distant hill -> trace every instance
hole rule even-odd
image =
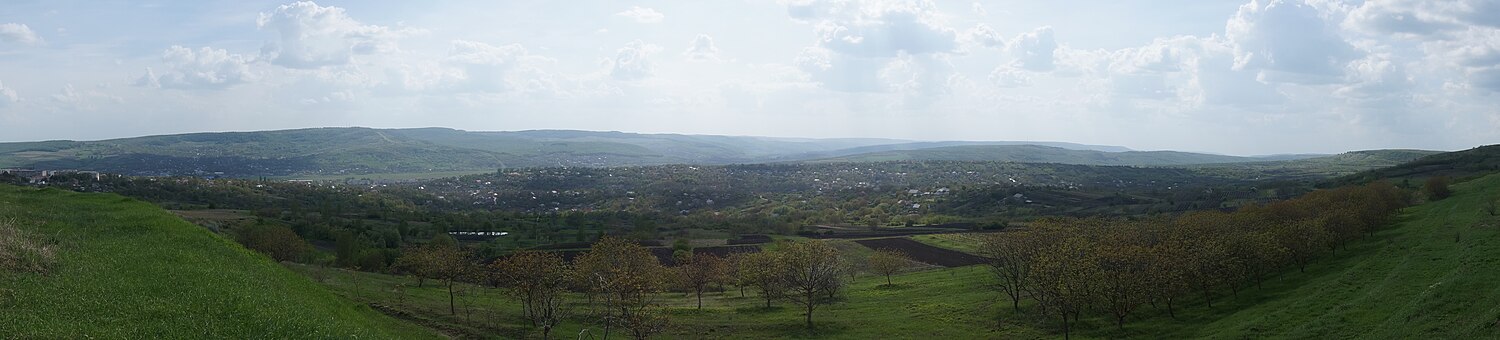
[[[862,162],[885,161],[1002,161],[1032,163],[1049,163],[1091,165],[1141,166],[1150,165],[1156,166],[1217,163],[1236,163],[1261,161],[1256,158],[1171,151],[1134,151],[1110,152],[1087,149],[1070,149],[1058,147],[1037,145],[961,145],[909,150],[897,150],[874,152],[814,160],[809,162]]]
[[[101,171],[134,175],[189,175],[243,177],[272,176],[335,176],[390,173],[432,173],[462,171],[491,171],[498,168],[573,166],[592,167],[674,164],[725,164],[793,161],[892,150],[910,150],[960,145],[1023,144],[1032,142],[917,142],[889,139],[814,139],[551,130],[500,132],[478,132],[441,128],[391,129],[351,128],[317,128],[271,131],[178,134],[94,141],[60,141],[0,143],[0,168],[73,169]],[[1120,147],[1044,142],[1037,143],[1083,150],[1129,150]]]
[[[94,141],[56,141],[0,143],[0,168],[63,169],[91,170],[132,175],[160,176],[175,175],[238,177],[338,177],[381,174],[445,174],[485,172],[503,168],[544,167],[604,167],[679,164],[717,165],[786,162],[973,161],[1140,166],[1208,166],[1214,164],[1247,164],[1247,169],[1315,176],[1343,175],[1396,164],[1427,154],[1418,150],[1387,150],[1329,156],[1311,155],[1281,155],[1246,157],[1171,151],[1134,151],[1124,147],[1052,142],[1002,141],[954,141],[920,142],[891,139],[822,139],[549,130],[483,132],[442,128],[378,129],[353,127],[164,135]]]
[[[181,219],[153,204],[110,194],[90,194],[0,185],[0,232],[0,236],[33,235],[57,241],[55,261],[44,275],[33,272],[10,273],[0,266],[0,333],[6,338],[30,339],[137,338],[354,338],[394,339],[439,338],[438,334],[381,314],[365,305],[346,299],[258,253]],[[4,245],[17,239],[0,239],[0,246]]]
[[[1206,172],[1217,173],[1229,177],[1254,179],[1258,178],[1303,179],[1325,180],[1329,178],[1348,175],[1364,171],[1394,166],[1427,156],[1440,153],[1439,151],[1391,149],[1389,150],[1376,150],[1354,151],[1336,155],[1327,155],[1318,157],[1271,161],[1262,161],[1245,163],[1188,165],[1184,166]]]
[[[1500,171],[1500,143],[1461,151],[1430,154],[1398,165],[1365,171],[1341,177],[1330,181],[1328,185],[1339,185],[1368,182],[1382,179],[1395,180],[1418,180],[1434,176],[1445,176],[1462,178],[1478,176]]]

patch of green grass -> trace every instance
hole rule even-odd
[[[111,194],[83,194],[50,189],[39,190],[0,185],[0,218],[22,221],[16,225],[28,233],[56,239],[55,263],[45,274],[29,273],[0,274],[0,336],[24,338],[436,338],[433,332],[380,314],[364,305],[343,299],[306,278],[289,271],[269,259],[185,221],[154,205]]]
[[[658,300],[668,308],[672,324],[663,338],[731,338],[735,339],[824,338],[870,339],[877,338],[1032,338],[1046,335],[1027,324],[1008,319],[1002,328],[996,328],[994,293],[980,286],[991,274],[981,266],[921,271],[896,276],[894,286],[886,286],[884,277],[862,276],[852,282],[834,304],[818,307],[814,313],[815,329],[804,328],[801,308],[776,300],[769,309],[754,289],[747,289],[743,298],[733,286],[724,291],[705,294],[703,311],[695,310],[696,300],[688,293],[663,293]],[[446,292],[431,280],[421,289],[414,278],[290,264],[293,269],[313,277],[351,299],[388,305],[402,313],[421,316],[429,327],[463,330],[464,334],[481,337],[540,337],[520,317],[520,306],[497,289],[464,285],[465,296],[460,298],[459,315],[449,315]],[[575,315],[554,331],[553,335],[573,337],[586,329],[597,337],[603,336],[597,323],[584,316],[589,308],[584,297],[574,296],[567,305]]]
[[[981,241],[980,234],[972,233],[959,233],[957,234],[944,234],[914,235],[911,239],[930,245],[977,255]]]

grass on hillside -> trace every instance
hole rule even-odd
[[[55,262],[45,274],[15,271],[0,273],[0,337],[22,338],[433,338],[437,334],[383,315],[366,306],[345,299],[257,254],[150,204],[111,194],[82,194],[50,189],[39,190],[0,185],[0,220],[12,220],[23,232],[55,240]]]
[[[1500,175],[1491,175],[1453,186],[1458,195],[1408,209],[1397,227],[1387,229],[1331,259],[1320,261],[1319,268],[1309,268],[1307,275],[1287,275],[1288,287],[1258,298],[1254,304],[1189,328],[1178,334],[1196,337],[1227,338],[1265,337],[1318,338],[1333,336],[1347,338],[1500,338],[1500,271],[1500,218],[1484,212],[1484,203],[1500,195]]]

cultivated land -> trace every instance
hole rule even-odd
[[[398,338],[415,339],[436,337],[431,331],[392,319],[367,307],[336,296],[314,282],[228,240],[182,220],[153,205],[112,194],[81,194],[52,189],[39,190],[0,185],[0,218],[11,222],[22,230],[56,242],[56,263],[48,273],[0,273],[0,337],[11,338]]]

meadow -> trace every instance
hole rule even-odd
[[[201,227],[189,223],[152,204],[112,194],[82,194],[53,189],[34,189],[0,185],[0,219],[55,247],[55,261],[47,271],[0,272],[0,338],[391,338],[416,339],[437,337],[431,331],[385,316],[366,306],[343,299],[310,280]]]

